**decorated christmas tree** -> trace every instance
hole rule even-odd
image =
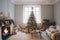
[[[28,31],[30,30],[28,29],[36,30],[37,29],[37,25],[34,14],[33,9],[33,7],[31,13],[31,14],[28,20],[27,25]]]

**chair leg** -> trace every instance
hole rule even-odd
[[[33,39],[33,33],[31,33],[31,39]]]

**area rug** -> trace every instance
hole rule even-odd
[[[18,31],[20,32],[17,32],[17,34],[12,36],[6,40],[43,40],[43,38],[41,38],[38,36],[34,35],[32,39],[31,36],[31,35],[27,33],[22,32]]]

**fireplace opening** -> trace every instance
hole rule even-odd
[[[2,35],[4,36],[8,34],[10,34],[10,27],[4,27],[6,26],[2,27],[3,31],[2,29]]]
[[[11,35],[10,32],[10,27],[7,27],[3,26],[2,29],[2,39],[6,39],[7,37]]]
[[[4,30],[4,35],[8,33],[8,31],[6,27]]]

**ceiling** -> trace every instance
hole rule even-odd
[[[48,4],[54,4],[58,2],[60,0],[13,0],[11,1],[15,4],[45,4],[43,5]]]

